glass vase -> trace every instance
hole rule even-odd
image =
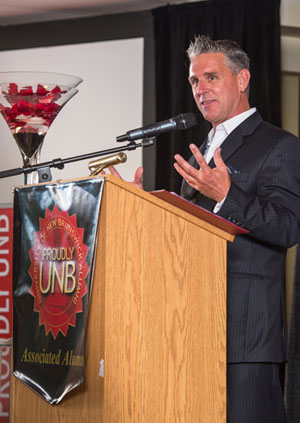
[[[0,72],[0,111],[5,120],[22,155],[24,167],[39,163],[41,150],[46,135],[54,120],[63,107],[78,91],[76,87],[82,82],[81,78],[74,76],[65,74],[42,72],[30,72],[17,71],[13,72]],[[33,184],[38,183],[38,172],[32,172],[24,175],[24,184]]]

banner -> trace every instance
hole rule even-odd
[[[11,346],[6,346],[0,345],[0,352],[1,374],[0,400],[0,423],[9,423],[10,419],[9,420],[10,402],[10,389],[11,367]]]
[[[84,378],[86,325],[92,285],[93,267],[97,235],[97,231],[103,185],[103,179],[96,178],[83,180],[44,185],[29,186],[15,189],[14,198],[14,264],[13,275],[14,329],[13,333],[14,353],[14,375],[39,394],[51,404],[58,404],[67,393],[83,382]]]
[[[0,423],[9,423],[10,395],[11,360],[12,318],[12,260],[13,238],[13,208],[0,208]]]
[[[7,343],[7,341],[11,339],[12,335],[12,256],[13,234],[13,208],[0,208],[0,344]]]

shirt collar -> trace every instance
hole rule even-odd
[[[245,120],[255,112],[256,112],[256,108],[254,107],[246,111],[239,114],[216,126],[216,131],[220,131],[219,130],[223,131],[226,135],[227,136],[238,126]],[[208,135],[208,142],[211,142],[214,135],[214,131],[213,128],[212,128]]]

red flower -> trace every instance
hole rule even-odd
[[[13,83],[10,83],[9,86],[9,92],[8,90],[9,95],[13,95],[18,94],[18,88],[17,84]]]
[[[31,86],[26,86],[28,87],[25,87],[21,89],[20,88],[19,95],[26,96],[31,96],[33,95],[33,91]]]
[[[43,85],[39,84],[38,83],[36,94],[40,96],[42,96],[46,95],[48,91],[46,89]]]

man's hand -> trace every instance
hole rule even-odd
[[[143,189],[143,184],[142,180],[143,172],[144,171],[143,167],[138,167],[134,175],[134,179],[131,183],[130,181],[129,183],[138,188]],[[120,175],[119,173],[114,166],[109,166],[108,168],[111,174],[121,179],[123,179]]]
[[[216,148],[214,155],[214,160],[216,167],[211,169],[206,162],[203,156],[195,145],[191,143],[190,148],[200,168],[197,170],[186,161],[178,154],[175,155],[175,159],[177,163],[174,163],[174,166],[177,171],[186,181],[191,187],[197,190],[206,196],[213,199],[217,202],[221,202],[227,195],[230,188],[231,182],[228,170],[221,156],[221,148]]]

